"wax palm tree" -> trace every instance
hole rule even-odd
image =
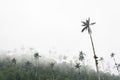
[[[13,70],[15,74],[15,80],[17,80],[16,77],[16,59],[14,58],[11,60],[12,64]]]
[[[37,60],[40,56],[41,57],[37,51],[34,55],[34,56]]]
[[[32,65],[33,64],[29,61],[25,62],[25,64],[26,67],[31,67]]]
[[[84,61],[85,57],[85,52],[84,54],[81,50],[79,54],[79,59],[80,61]]]
[[[38,67],[39,61],[40,56],[41,57],[37,51],[35,54],[34,52],[34,57],[36,61],[36,67]]]
[[[75,68],[76,69],[78,69],[80,75],[80,67],[81,67],[80,63],[76,63]]]
[[[36,63],[36,68],[35,77],[36,79],[34,80],[37,80],[38,76],[39,78],[38,73],[39,61],[39,57],[41,57],[37,51],[35,54],[34,52],[34,56]]]
[[[30,61],[26,61],[25,64],[25,68],[28,73],[29,70],[28,76],[28,80],[33,80],[31,79],[32,73],[32,63]]]
[[[11,60],[13,65],[16,65],[16,59],[14,58]]]
[[[101,56],[99,60],[101,62],[103,69],[104,72],[104,63],[103,65],[104,58],[102,57]]]
[[[118,65],[116,61],[114,55],[115,57],[115,53],[111,53],[111,56],[110,54],[111,58],[113,58],[116,68],[118,72],[118,74],[120,74],[119,71]]]
[[[110,57],[111,56],[112,59],[115,55],[114,53],[111,53]]]
[[[75,65],[75,69],[79,70],[78,71],[78,76],[79,74],[78,79],[79,80],[80,78],[81,72],[80,74],[81,70],[80,72],[81,65],[78,61]]]
[[[115,57],[115,53],[111,53],[110,57],[111,55],[111,59],[112,57],[113,59],[116,67],[117,65],[114,55]]]
[[[67,56],[64,55],[63,58],[65,61],[67,58]]]
[[[54,80],[54,69],[53,69],[55,65],[55,62],[51,62],[50,64],[49,62],[52,74],[52,80]]]
[[[83,63],[85,71],[86,72],[85,64],[84,59],[85,61],[85,56],[86,54],[82,52],[84,51],[80,51],[79,56],[79,61],[81,61]]]
[[[67,64],[66,63],[66,61],[68,57],[65,55],[63,57],[63,63]]]
[[[87,19],[85,20],[87,21],[82,21],[82,26],[84,27],[81,32],[85,32],[83,31],[87,30],[90,37],[91,42],[94,56],[95,64],[96,64],[96,68],[98,75],[98,80],[100,80],[100,78],[98,66],[98,59],[97,61],[98,57],[96,56],[95,49],[92,37],[92,31],[90,27],[92,25],[97,24],[95,22],[91,23],[90,22],[90,18],[89,18]]]
[[[14,58],[11,60],[13,69],[13,71],[16,67],[16,59]]]
[[[120,64],[117,65],[119,71],[120,73]]]

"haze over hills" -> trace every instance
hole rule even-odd
[[[40,63],[49,63],[49,61],[54,61],[57,63],[67,63],[67,64],[71,63],[74,65],[79,62],[79,55],[80,51],[82,51],[86,54],[84,62],[88,67],[94,71],[98,67],[99,69],[97,73],[99,73],[99,70],[109,74],[109,73],[117,75],[120,70],[116,67],[120,67],[120,35],[119,37],[120,31],[120,27],[119,21],[120,17],[119,0],[99,0],[101,1],[93,0],[74,0],[76,1],[70,0],[1,0],[0,3],[0,57],[1,65],[4,64],[6,66],[4,63],[4,60],[11,61],[11,60],[19,62],[23,62],[27,60],[34,62],[34,53],[38,52],[40,56],[42,56],[43,57],[39,58]],[[103,63],[102,61],[101,63],[99,59],[103,56]],[[13,66],[10,66],[9,70],[8,71],[12,71]],[[7,70],[3,69],[3,73],[7,73]],[[112,53],[116,54],[111,57]],[[37,69],[34,67],[36,70],[32,72],[36,72]],[[13,73],[14,77],[17,74],[14,74],[15,72]],[[2,70],[4,67],[1,67]],[[97,65],[97,61],[99,62]],[[79,67],[79,65],[76,66]],[[93,42],[94,44],[91,43]],[[11,75],[6,75],[9,76]]]

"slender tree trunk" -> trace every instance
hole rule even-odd
[[[51,74],[52,72],[51,80],[54,80],[54,71],[52,67],[51,70]]]
[[[86,78],[85,76],[86,80],[88,80],[88,72],[87,73],[85,62],[83,60],[84,70],[86,76],[87,74],[87,76]]]
[[[81,76],[81,72],[79,67],[78,71],[79,69],[79,80]]]
[[[36,63],[35,74],[35,80],[37,80],[38,76],[38,59],[36,57],[35,61],[36,61],[35,65]]]
[[[113,58],[114,62],[117,69],[119,76],[120,74],[116,61],[114,57]]]
[[[86,74],[87,74],[86,66],[84,61],[83,60],[84,69]]]
[[[52,72],[53,78],[52,76],[53,79],[51,80],[54,80],[54,71]]]
[[[78,69],[79,71],[79,76],[80,74],[80,68]]]
[[[101,61],[102,66],[103,70],[104,71],[105,71],[103,62]],[[104,76],[103,75],[103,80],[105,80]]]
[[[89,33],[90,37],[92,46],[94,57],[95,62],[96,66],[96,68],[98,75],[97,73],[98,79],[99,80],[100,80],[100,75],[98,67],[98,65],[96,57],[97,57],[95,53],[94,43],[93,42],[92,35],[90,34]]]

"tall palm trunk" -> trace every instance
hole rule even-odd
[[[35,80],[37,80],[38,76],[38,59],[36,57],[35,62]]]
[[[52,68],[52,80],[54,80],[54,70]]]
[[[86,74],[87,74],[86,66],[84,61],[83,60],[84,69]]]
[[[39,70],[39,57],[37,60],[36,71],[36,79],[39,79],[38,70],[39,72],[38,68]]]
[[[103,70],[104,71],[105,71],[103,62],[101,61],[102,66]],[[105,80],[105,79],[104,75],[102,79]]]
[[[98,75],[97,73],[98,79],[99,80],[100,80],[100,75],[98,67],[98,63],[96,53],[95,55],[95,50],[93,41],[91,33],[90,35],[89,33],[90,37],[90,38],[92,46],[94,57],[95,62],[96,66],[96,68]]]

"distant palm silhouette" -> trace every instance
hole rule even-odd
[[[83,63],[85,72],[86,74],[87,72],[85,64],[85,60],[84,62],[85,58],[85,56],[86,54],[82,52],[84,51],[80,51],[79,56],[79,61],[81,61]]]
[[[85,53],[84,53],[81,51],[80,50],[79,56],[79,60],[82,61],[85,59]]]
[[[33,64],[29,61],[27,61],[26,63],[25,61],[25,66],[29,67]]]
[[[117,65],[119,72],[120,72],[120,64]],[[120,74],[120,73],[119,73],[119,74]]]
[[[15,65],[16,63],[16,59],[14,58],[11,60],[13,62],[11,63]]]
[[[114,52],[113,54],[112,52],[110,56],[112,57],[110,58],[113,58],[115,65],[116,67],[117,65],[114,55],[115,56]]]
[[[111,58],[113,58],[115,65],[119,75],[120,75],[119,68],[114,56],[115,56],[115,53],[111,53],[110,57],[111,55]]]
[[[105,59],[102,57],[101,56],[99,60],[102,61]]]
[[[79,70],[79,74],[80,74],[80,67],[81,67],[80,63],[76,63],[75,68],[76,69],[78,69]]]
[[[41,57],[37,51],[35,54],[34,52],[34,56],[36,63],[36,69],[35,80],[37,80],[38,76],[39,78],[38,73],[39,61],[39,57]]]
[[[40,53],[35,53],[34,56],[37,60],[39,57],[42,57],[38,54]]]
[[[99,60],[101,63],[104,71],[104,63],[103,65],[104,58],[102,57],[101,56]]]
[[[15,58],[14,58],[11,60],[12,64],[13,70],[16,69],[16,62],[17,62]]]
[[[86,19],[86,21],[82,21],[82,26],[84,27],[81,32],[85,32],[83,31],[87,30],[89,35],[90,35],[90,38],[92,46],[94,56],[95,64],[96,64],[96,68],[98,75],[98,80],[100,80],[99,70],[98,67],[98,62],[97,58],[98,58],[95,53],[95,49],[92,37],[92,31],[90,27],[90,25],[92,25],[97,24],[95,22],[91,23],[90,22],[90,18]]]
[[[114,53],[111,53],[110,57],[111,56],[112,59],[115,55]]]
[[[51,68],[52,76],[52,80],[54,80],[54,69],[53,69],[55,65],[55,62],[50,62],[52,63],[49,63]]]
[[[102,57],[100,57],[99,62],[100,60],[103,70],[104,71],[105,71],[104,68],[104,58]]]

